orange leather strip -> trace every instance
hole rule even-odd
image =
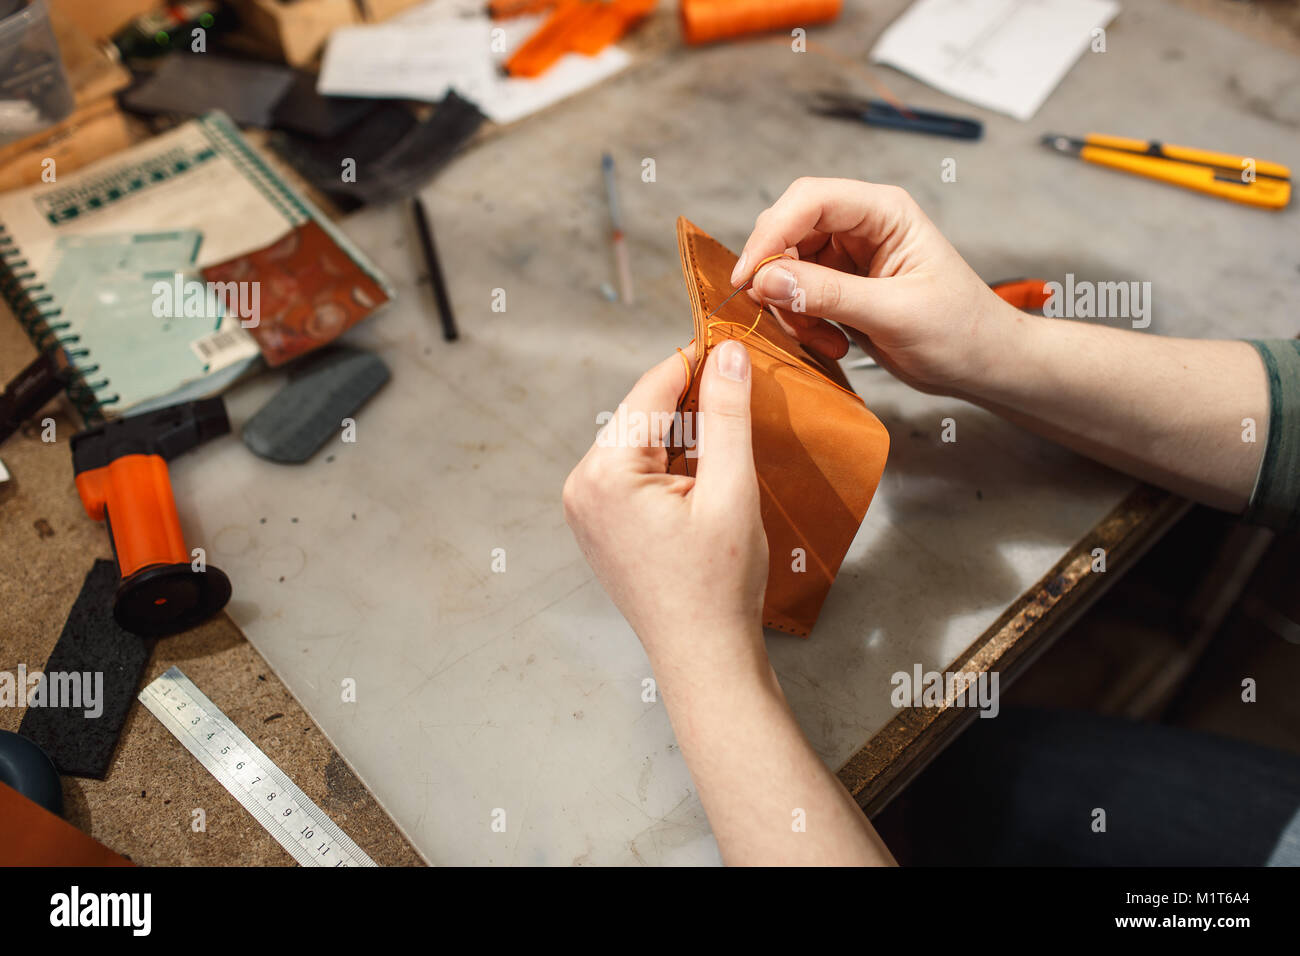
[[[888,432],[851,390],[838,365],[809,353],[764,310],[755,327],[747,303],[723,302],[734,291],[730,279],[737,257],[685,219],[678,219],[678,240],[695,330],[696,363],[706,355],[708,338],[742,340],[753,362],[751,406],[754,459],[759,488],[760,510],[770,552],[762,622],[801,637],[808,635],[862,521],[881,476],[888,453]],[[667,452],[666,471],[686,477],[695,473],[691,434],[686,431],[687,416],[698,412],[700,378],[697,374],[679,403],[682,421]]]
[[[506,62],[505,69],[509,75],[517,77],[535,77],[541,75],[565,54],[575,52],[590,56],[598,53],[611,43],[616,42],[638,21],[653,10],[655,0],[560,0],[551,15],[538,29]]]
[[[133,864],[65,821],[46,810],[5,784],[0,784],[0,866],[10,867],[75,866],[82,867],[129,866]]]

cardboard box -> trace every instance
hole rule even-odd
[[[54,160],[53,172],[61,176],[131,145],[137,135],[132,129],[126,116],[119,110],[111,97],[105,97],[78,109],[63,121],[26,139],[0,147],[0,192],[36,184],[42,182],[47,160]]]
[[[319,56],[331,31],[340,26],[362,23],[376,23],[417,5],[425,0],[298,0],[290,5],[274,0],[231,0],[231,5],[240,19],[240,32],[293,66],[309,65]]]
[[[108,39],[133,19],[160,6],[159,0],[82,0],[48,0],[53,13],[62,14],[92,39],[101,42]]]
[[[274,0],[232,0],[231,5],[239,19],[239,32],[276,52],[289,65],[299,67],[312,63],[320,53],[330,33],[336,28],[362,22],[355,0],[304,0],[291,4],[282,4]]]
[[[358,0],[366,22],[379,22],[425,1],[423,0]]]

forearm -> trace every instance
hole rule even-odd
[[[892,857],[853,798],[813,750],[795,720],[770,667],[764,663],[748,672],[743,667],[714,677],[695,668],[678,671],[666,666],[656,667],[674,732],[727,865],[894,865]]]
[[[963,397],[1101,462],[1210,506],[1239,514],[1248,503],[1261,460],[1268,427],[1269,403],[1265,371],[1256,350],[1245,342],[1176,339],[1058,319],[1040,318],[1008,307],[999,320],[996,344]]]

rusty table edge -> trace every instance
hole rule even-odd
[[[1171,525],[1191,507],[1188,501],[1151,485],[1139,484],[945,669],[952,672],[982,673],[996,670],[1003,689],[1115,580]],[[970,708],[945,706],[903,708],[839,768],[838,777],[870,816],[881,810],[978,713]],[[1096,548],[1105,549],[1106,573],[1092,573],[1093,553]]]

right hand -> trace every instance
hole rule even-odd
[[[991,365],[1003,359],[1023,315],[1004,302],[979,278],[903,188],[849,180],[804,178],[795,181],[777,202],[758,217],[732,277],[733,288],[742,284],[762,259],[786,252],[798,257],[773,262],[760,269],[748,294],[757,301],[774,307],[787,330],[806,345],[835,359],[844,356],[849,345],[833,322],[841,324],[875,361],[906,383],[924,392],[959,395],[974,389]]]

